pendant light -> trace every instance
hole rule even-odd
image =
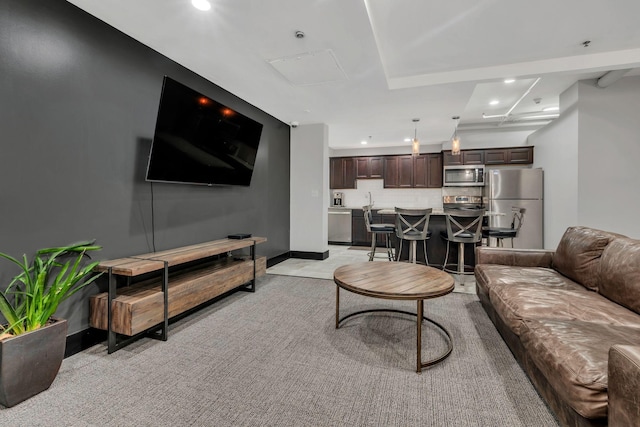
[[[419,154],[420,149],[419,142],[417,138],[417,123],[418,123],[420,119],[419,118],[415,118],[411,120],[415,123],[414,136],[414,138],[412,142],[412,155],[416,156],[417,155]]]
[[[460,140],[458,136],[457,135],[457,127],[458,123],[457,121],[454,129],[454,133],[452,141],[452,149],[451,154],[454,155],[460,155]],[[460,119],[460,117],[459,116],[455,116],[451,118],[456,121]]]

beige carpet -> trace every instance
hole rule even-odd
[[[455,349],[449,359],[419,375],[415,373],[415,318],[401,315],[362,315],[349,320],[337,331],[334,326],[335,285],[327,280],[269,275],[259,280],[255,294],[238,292],[172,325],[167,343],[145,338],[108,356],[104,343],[66,359],[51,389],[13,408],[0,408],[0,425],[7,426],[507,426],[557,426],[554,420],[486,316],[475,295],[453,294],[425,302],[425,313],[446,326],[453,336]],[[415,303],[371,299],[341,291],[342,313],[368,308],[391,307],[413,311]],[[424,358],[440,352],[445,341],[435,329],[424,326]]]

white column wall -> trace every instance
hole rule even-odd
[[[543,128],[535,132],[528,137],[528,144],[534,146],[534,162],[533,167],[541,167],[544,171],[544,214],[543,218],[544,230],[544,246],[548,249],[555,249],[567,226],[578,225],[578,119],[577,98],[578,88],[576,84],[563,93],[560,97],[561,114],[559,118]]]
[[[579,82],[579,103],[578,206],[578,224],[616,232],[640,239],[640,223],[638,219],[640,211],[640,200],[638,188],[640,184],[640,169],[638,161],[640,157],[640,76],[625,77],[604,89],[597,87],[594,80]]]
[[[579,81],[561,95],[561,113],[560,118],[529,136],[528,143],[535,146],[535,167],[542,167],[545,171],[545,248],[554,249],[567,227],[573,225],[582,225],[619,233],[640,239],[640,223],[636,220],[640,209],[637,186],[640,181],[640,171],[637,160],[640,155],[640,122],[638,114],[640,110],[640,76],[625,77],[606,88],[598,88],[593,80]]]
[[[328,126],[324,124],[310,124],[291,129],[291,143],[290,166],[291,170],[290,191],[290,250],[295,251],[321,253],[328,251],[329,166],[328,143]]]

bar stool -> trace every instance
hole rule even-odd
[[[485,210],[483,209],[444,209],[446,221],[446,230],[441,232],[441,237],[447,241],[447,249],[443,269],[449,273],[462,274],[473,274],[473,268],[470,266],[465,266],[464,255],[464,244],[476,244],[482,241],[482,222]],[[448,260],[451,242],[458,244],[458,260],[457,265],[451,264],[456,266],[455,270],[449,268]]]
[[[511,246],[513,249],[513,239],[517,237],[524,220],[524,216],[526,209],[520,207],[512,206],[512,219],[510,228],[504,227],[483,227],[482,232],[482,236],[487,239],[487,246],[490,246],[490,238],[496,238],[496,247],[503,247],[503,239],[507,238],[511,240]]]
[[[396,226],[395,224],[396,235],[400,242],[399,248],[396,254],[396,261],[398,261],[402,252],[402,245],[404,240],[410,241],[409,262],[416,263],[416,247],[418,241],[423,241],[424,254],[425,260],[425,265],[428,265],[427,250],[427,240],[431,237],[431,233],[428,229],[429,221],[432,209],[411,209],[395,208],[396,214]]]
[[[372,236],[371,250],[369,253],[369,261],[373,261],[375,255],[377,235],[380,234],[384,234],[385,238],[385,243],[387,251],[387,255],[390,262],[394,259],[393,248],[390,241],[390,237],[395,231],[395,225],[391,224],[372,224],[373,218],[370,204],[363,207],[366,229]]]

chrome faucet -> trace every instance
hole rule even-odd
[[[369,206],[373,206],[373,202],[371,193],[369,190],[368,194]]]

